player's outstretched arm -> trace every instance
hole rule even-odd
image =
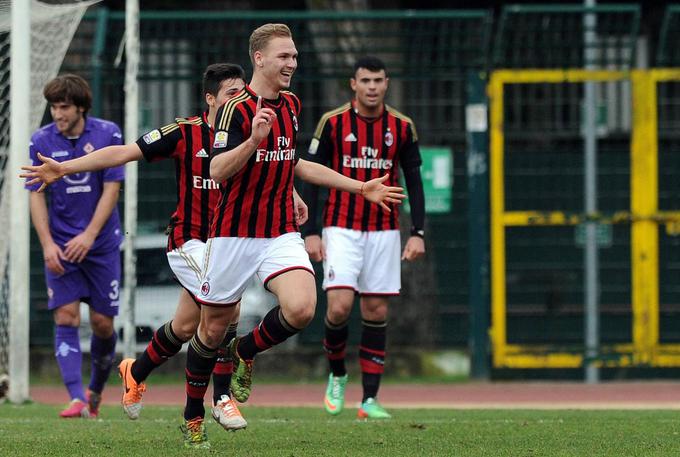
[[[387,203],[399,204],[405,197],[402,187],[392,186],[385,186],[383,183],[388,179],[389,173],[383,176],[366,182],[359,181],[345,176],[327,167],[317,163],[300,159],[295,169],[296,176],[305,181],[314,184],[362,195],[367,200],[377,204],[387,211],[390,211]]]
[[[88,171],[96,171],[122,165],[128,162],[141,159],[143,155],[137,143],[126,145],[114,145],[105,147],[79,158],[60,162],[38,153],[39,160],[43,162],[42,165],[20,167],[25,171],[18,176],[28,179],[27,185],[43,183],[37,192],[41,192],[49,185],[67,175]]]

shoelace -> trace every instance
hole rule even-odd
[[[225,412],[227,416],[234,416],[239,415],[239,413],[238,409],[232,400],[228,400],[223,403],[222,408]]]
[[[189,438],[192,442],[196,443],[197,442],[201,442],[205,440],[205,433],[202,427],[203,419],[199,417],[188,421],[187,421],[186,425],[189,433]]]
[[[136,403],[140,401],[143,393],[146,391],[146,385],[143,383],[139,384],[134,388],[131,388],[131,399],[132,403]]]
[[[334,399],[338,399],[340,397],[341,385],[340,380],[334,377],[333,380],[332,390],[332,394]]]

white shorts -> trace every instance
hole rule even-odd
[[[337,227],[325,227],[322,232],[322,238],[326,252],[326,258],[323,263],[324,270],[323,289],[352,289],[363,295],[398,295],[401,287],[401,274],[400,253],[401,243],[399,230],[371,231],[365,232]]]
[[[167,252],[168,263],[179,283],[192,294],[195,294],[199,287],[202,274],[201,268],[202,268],[205,249],[206,245],[202,240],[192,239],[172,251]]]
[[[282,234],[275,238],[252,238],[226,237],[210,238],[207,243],[202,267],[204,272],[196,298],[201,304],[216,306],[228,306],[237,304],[252,277],[255,273],[267,289],[268,281],[285,272],[296,269],[304,269],[314,274],[303,240],[298,232]]]

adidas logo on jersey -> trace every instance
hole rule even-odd
[[[354,132],[350,132],[344,139],[345,142],[356,142],[357,140],[356,136],[352,133]]]
[[[196,153],[195,157],[200,158],[208,158],[209,156],[206,151],[202,148]]]

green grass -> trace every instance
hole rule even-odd
[[[183,449],[179,429],[181,408],[146,406],[139,421],[129,421],[117,407],[104,407],[101,421],[65,420],[57,418],[59,407],[34,404],[19,406],[4,404],[0,406],[0,456],[68,456],[85,455],[158,456],[165,457],[191,455],[250,456],[494,456],[588,456],[680,456],[680,413],[673,411],[530,411],[498,410],[484,411],[446,410],[392,410],[395,417],[389,421],[360,422],[354,419],[355,410],[351,409],[336,417],[327,416],[321,409],[244,407],[242,411],[250,423],[248,429],[234,433],[227,433],[209,419],[208,433],[213,449],[206,451],[191,451]]]

